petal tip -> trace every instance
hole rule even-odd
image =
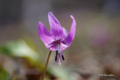
[[[52,15],[53,13],[52,12],[48,12],[48,15]]]
[[[74,18],[73,15],[71,15],[69,16],[73,19]]]
[[[41,22],[42,21],[38,22],[38,24],[42,24],[40,23],[44,24]]]
[[[40,30],[40,28],[41,28],[45,25],[41,22],[38,22],[38,30]]]
[[[76,22],[73,16],[74,15],[70,15],[70,16],[73,20],[76,27]]]

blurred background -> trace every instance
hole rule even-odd
[[[73,15],[75,19],[77,24],[76,29],[76,34],[74,40],[69,48],[66,49],[63,53],[65,57],[65,61],[63,61],[61,66],[57,65],[55,61],[55,52],[52,52],[47,70],[46,77],[45,75],[45,80],[120,80],[120,24],[120,0],[0,0],[0,80],[41,80],[42,74],[44,67],[49,51],[44,45],[44,44],[40,39],[37,32],[37,26],[39,21],[42,21],[47,28],[50,29],[48,18],[48,12],[51,11],[57,18],[63,27],[65,27],[67,31],[70,31],[72,20],[69,15]]]

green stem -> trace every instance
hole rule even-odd
[[[49,60],[52,50],[51,52],[50,50],[47,60],[45,67],[43,74],[42,80],[44,80],[44,79],[46,72],[47,67]]]

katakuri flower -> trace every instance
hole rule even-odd
[[[49,31],[48,31],[42,22],[39,22],[38,27],[38,34],[40,38],[44,43],[47,48],[52,51],[56,51],[55,61],[58,61],[58,64],[61,65],[61,61],[60,63],[61,57],[64,61],[65,60],[62,52],[64,50],[70,46],[74,38],[76,29],[76,22],[73,16],[72,15],[70,16],[72,19],[72,23],[70,32],[68,33],[65,28],[61,26],[61,25],[57,19],[53,14],[54,13],[50,12],[48,14],[48,18],[50,26],[51,27]]]

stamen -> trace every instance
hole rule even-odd
[[[58,51],[56,51],[55,61],[57,61],[57,59]]]
[[[63,53],[61,51],[62,59],[65,60]]]
[[[55,61],[57,61],[57,56],[55,56]]]
[[[65,60],[64,56],[62,54],[62,59]]]

